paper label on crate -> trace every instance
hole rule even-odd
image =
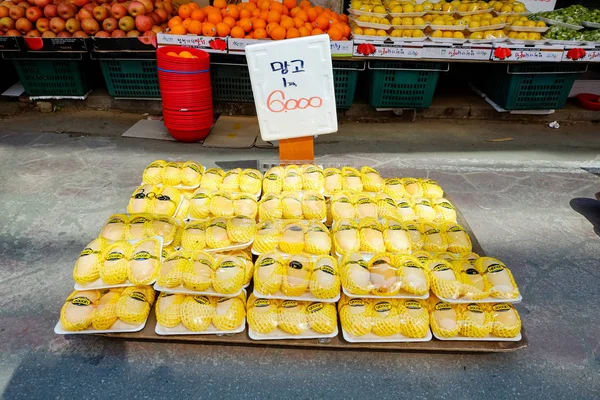
[[[492,51],[492,61],[510,61],[533,62],[559,62],[562,60],[563,52],[563,46],[549,47],[532,47],[500,46]],[[501,47],[504,50],[508,50],[508,54],[503,54],[500,59],[498,51]]]
[[[331,54],[333,58],[334,57],[351,56],[353,51],[353,40],[343,40],[341,41],[330,41]]]
[[[563,62],[600,62],[600,46],[581,46],[579,47],[569,48],[565,48],[562,59]]]
[[[228,40],[228,48],[230,53],[244,53],[246,46],[253,44],[260,43],[260,40],[256,39],[233,38],[229,37]]]
[[[423,49],[422,58],[444,59],[476,60],[487,60],[490,58],[492,50],[491,45],[487,46],[468,47],[446,46],[442,47],[438,46],[425,46]]]
[[[413,44],[409,46],[378,43],[366,44],[372,46],[367,53],[360,47],[366,43],[360,44],[355,43],[353,47],[353,55],[359,57],[369,56],[391,58],[402,58],[417,59],[422,58],[423,46]]]
[[[184,35],[162,34],[158,34],[158,45],[161,46],[172,45],[188,47],[201,49],[208,52],[221,53],[227,53],[227,41],[219,38],[204,36]]]

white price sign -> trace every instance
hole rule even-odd
[[[295,138],[337,132],[337,119],[330,44],[329,35],[317,35],[281,41],[271,41],[247,46],[245,49],[262,139],[268,141]]]

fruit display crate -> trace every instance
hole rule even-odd
[[[254,100],[248,68],[244,56],[230,56],[226,59],[219,59],[213,55],[211,65],[211,81],[213,92],[213,97],[215,101],[229,102],[253,102]],[[338,109],[346,109],[350,108],[354,100],[358,80],[359,72],[365,70],[365,61],[345,61],[333,60],[333,73],[336,104]]]
[[[449,63],[437,63],[394,61],[372,61],[367,64],[370,71],[369,102],[374,108],[412,108],[421,109],[430,107],[437,84],[440,72],[447,72],[449,68]]]
[[[88,60],[83,59],[82,55],[77,54],[75,55],[65,55],[61,57],[53,56],[56,58],[13,58],[12,60],[14,67],[25,90],[26,95],[31,96],[85,96],[91,89],[89,76],[88,74],[89,64]]]
[[[557,109],[563,108],[573,85],[579,73],[587,71],[587,64],[557,64],[539,63],[541,64],[496,65],[490,66],[491,72],[479,75],[487,79],[477,79],[473,82],[477,88],[497,104],[506,110],[524,110]]]
[[[106,85],[110,95],[114,97],[125,98],[159,98],[161,97],[158,79],[156,58],[132,58],[112,57],[101,55],[98,59]]]

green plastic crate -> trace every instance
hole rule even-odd
[[[388,107],[393,108],[427,108],[431,105],[440,72],[448,70],[448,64],[440,63],[406,62],[402,61],[374,61],[369,63],[370,75],[370,81],[369,102],[373,107],[380,108]]]
[[[213,92],[214,101],[254,102],[250,78],[247,65],[237,65],[211,64],[211,81]],[[359,71],[364,70],[364,62],[351,62],[333,61],[333,69],[334,85],[337,108],[344,109],[350,108],[353,102],[356,89]]]
[[[90,85],[86,70],[88,66],[87,63],[81,60],[44,60],[14,59],[13,64],[27,95],[30,96],[83,96],[88,93],[90,89]]]
[[[99,61],[109,94],[114,97],[156,98],[161,97],[157,71],[157,65],[156,60],[130,60],[126,59],[110,60],[104,60],[100,59]]]
[[[564,106],[578,73],[585,71],[586,66],[578,64],[540,64],[526,65],[503,65],[493,66],[491,72],[485,75],[487,79],[480,79],[478,86],[490,99],[503,108],[509,110],[560,109]]]

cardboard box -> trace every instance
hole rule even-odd
[[[158,47],[169,46],[179,46],[195,48],[212,53],[227,53],[227,42],[225,38],[192,35],[175,35],[167,33],[161,33],[157,35],[157,41]]]
[[[509,45],[501,43],[494,44],[491,56],[491,61],[543,62],[558,62],[562,61],[564,46],[560,45]],[[510,49],[510,55],[503,59],[496,58],[495,49],[498,48],[506,48]]]

